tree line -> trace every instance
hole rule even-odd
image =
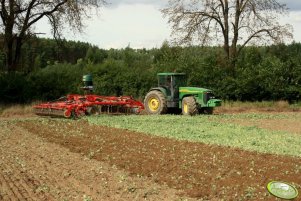
[[[228,68],[235,68],[238,57],[246,45],[251,44],[278,44],[293,38],[292,31],[292,26],[288,24],[282,26],[279,22],[279,18],[288,14],[289,7],[277,0],[255,1],[257,0],[219,0],[215,1],[203,0],[169,0],[167,6],[161,10],[163,16],[168,18],[168,22],[172,28],[173,41],[177,44],[190,46],[198,44],[203,46],[208,45],[223,45],[225,59]],[[5,59],[5,64],[8,71],[17,71],[21,64],[22,48],[25,42],[39,34],[35,32],[35,24],[43,19],[47,19],[50,26],[54,38],[60,40],[64,29],[69,28],[76,32],[82,32],[84,27],[84,20],[93,17],[93,12],[98,13],[100,7],[105,6],[108,2],[104,0],[91,0],[83,1],[61,0],[50,1],[38,0],[30,0],[26,1],[22,0],[2,0],[0,3],[0,32],[3,38],[2,50],[4,51]]]
[[[81,93],[82,75],[89,73],[93,75],[95,91],[96,94],[105,95],[130,95],[142,99],[149,89],[157,84],[156,77],[157,72],[183,72],[187,74],[188,80],[187,86],[197,86],[212,89],[216,95],[224,100],[256,101],[271,100],[286,100],[290,102],[300,101],[301,91],[301,43],[282,44],[267,46],[246,46],[241,52],[237,59],[235,68],[227,68],[228,63],[223,54],[223,47],[210,47],[192,46],[188,47],[174,46],[165,41],[160,48],[148,49],[135,49],[128,47],[121,49],[114,49],[104,50],[87,43],[71,41],[62,41],[58,44],[55,40],[49,39],[33,38],[22,46],[23,52],[18,72],[10,72],[5,67],[6,58],[4,53],[0,51],[0,103],[26,103],[38,100],[53,100],[69,93]]]

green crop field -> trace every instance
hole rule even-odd
[[[87,117],[88,121],[93,124],[125,129],[163,137],[173,138],[179,140],[186,140],[196,142],[241,148],[241,149],[266,153],[296,156],[301,157],[301,137],[300,133],[285,128],[281,130],[263,128],[257,125],[263,121],[271,121],[276,125],[281,123],[289,126],[293,122],[301,122],[301,113],[276,113],[274,114],[235,114],[213,115],[212,116],[202,115],[192,117],[188,116],[176,115],[148,116],[144,115],[134,116],[113,116],[103,115],[95,117]]]

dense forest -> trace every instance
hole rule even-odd
[[[87,43],[70,41],[57,41],[50,39],[32,38],[23,45],[21,61],[16,72],[8,72],[5,66],[7,56],[0,50],[0,103],[26,103],[38,100],[52,100],[69,93],[81,93],[82,75],[89,73],[93,74],[95,93],[103,95],[130,95],[142,99],[151,86],[156,86],[156,72],[183,72],[188,75],[188,86],[198,86],[213,89],[216,95],[224,100],[258,101],[267,100],[286,100],[292,103],[300,100],[301,90],[301,44],[297,43],[255,47],[249,46],[244,49],[239,56],[234,66],[229,67],[225,61],[222,47],[173,47],[166,42],[162,44],[161,48],[148,49],[136,49],[130,48],[105,50]],[[4,45],[0,41],[0,48]]]

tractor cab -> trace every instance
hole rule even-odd
[[[179,95],[179,87],[186,86],[186,75],[183,73],[159,73],[157,74],[158,78],[158,86],[164,88],[166,91],[167,99],[170,101],[178,101]]]

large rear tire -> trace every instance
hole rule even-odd
[[[187,97],[183,98],[182,103],[182,114],[185,115],[191,115],[191,116],[199,114],[198,113],[198,108],[197,103],[194,97],[192,96]]]
[[[149,91],[145,97],[144,102],[145,109],[148,114],[155,114],[153,115],[165,114],[167,111],[167,102],[165,97],[163,93],[159,91],[154,90],[154,91]]]

